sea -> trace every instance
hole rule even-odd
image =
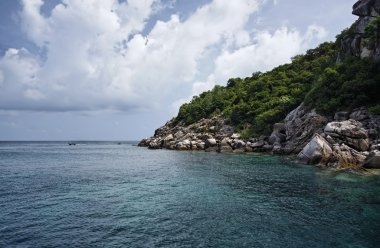
[[[336,171],[295,163],[292,158],[259,154],[224,154],[189,151],[151,150],[135,146],[135,142],[78,142],[70,147],[67,142],[0,142],[0,247],[199,247],[353,247],[380,247],[380,176],[362,175]]]

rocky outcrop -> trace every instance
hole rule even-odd
[[[170,121],[162,127],[156,130],[154,136],[142,140],[138,145],[147,147],[151,149],[194,150],[210,152],[232,153],[253,152],[266,152],[278,154],[298,154],[297,157],[301,162],[309,164],[319,164],[336,168],[380,168],[380,142],[379,138],[380,130],[380,119],[370,114],[366,108],[360,108],[350,111],[336,112],[333,118],[320,115],[314,110],[310,111],[302,104],[287,115],[283,123],[276,123],[270,136],[262,136],[245,140],[228,125],[221,115],[210,119],[203,119],[196,123],[187,126],[182,123],[174,125]]]
[[[308,143],[298,155],[297,158],[301,161],[308,164],[315,164],[327,162],[329,161],[333,153],[333,151],[330,144],[320,135],[319,134],[315,134],[314,138]]]
[[[175,125],[170,121],[156,130],[153,137],[144,139],[138,144],[152,149],[197,150],[211,152],[233,153],[252,152],[268,152],[278,154],[296,154],[300,161],[310,164],[319,164],[336,168],[380,168],[380,118],[370,114],[366,108],[360,108],[348,111],[340,111],[331,116],[323,116],[314,110],[307,109],[303,103],[286,116],[283,123],[276,123],[270,136],[252,137],[248,139],[240,136],[232,126],[228,125],[222,116],[218,116],[208,119],[203,119],[191,125],[180,123]],[[351,56],[380,58],[380,41],[376,40],[370,45],[366,42],[369,24],[373,26],[373,20],[378,21],[380,10],[380,0],[360,0],[353,7],[353,13],[359,17],[352,29],[348,31],[348,36],[341,38],[342,47],[338,57],[338,61],[346,56]],[[379,29],[374,31],[380,33]]]
[[[360,0],[354,4],[352,13],[355,15],[362,17],[371,16],[379,16],[380,14],[380,1],[376,0]]]
[[[371,152],[364,162],[363,167],[366,168],[370,168],[370,169],[374,168],[376,169],[380,169],[380,151],[376,150],[375,150]]]
[[[372,140],[368,135],[368,131],[361,122],[350,118],[349,120],[329,122],[324,128],[322,134],[315,134],[313,138],[302,150],[297,156],[300,161],[310,164],[320,164],[336,168],[359,168],[367,164],[367,169],[377,162],[376,158],[370,160],[368,155],[371,147],[377,149],[376,140]],[[380,127],[380,123],[371,115],[364,108],[354,110],[352,113],[343,114],[347,116],[361,120],[365,123],[372,123],[373,126],[376,126],[376,131]],[[375,149],[371,154],[377,154]],[[335,113],[335,117],[341,115]]]
[[[353,9],[353,14],[359,16],[359,18],[354,24],[354,29],[346,36],[342,38],[341,43],[341,50],[338,57],[338,61],[339,61],[346,57],[351,55],[363,58],[367,57],[371,57],[378,61],[380,60],[380,41],[378,38],[368,43],[368,37],[365,37],[366,27],[377,18],[380,16],[380,0],[361,0],[354,4]]]
[[[284,153],[287,154],[297,153],[301,151],[306,144],[308,143],[315,133],[322,133],[324,127],[328,121],[326,117],[317,114],[315,110],[307,111],[306,107],[302,104],[287,115],[285,119],[286,139],[286,143],[283,149]]]

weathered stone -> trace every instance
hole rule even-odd
[[[350,115],[349,118],[357,121],[363,121],[370,118],[370,115],[367,109],[365,108],[357,108],[359,109],[355,109]]]
[[[265,144],[266,143],[262,140],[260,140],[256,142],[251,144],[250,147],[253,148],[259,148],[264,146]]]
[[[220,146],[230,146],[231,143],[229,142],[231,142],[230,139],[226,138],[225,138],[221,141]]]
[[[174,138],[173,134],[171,134],[167,135],[164,139],[166,141],[170,141],[174,139]]]
[[[327,118],[316,113],[315,110],[308,112],[303,103],[287,115],[285,119],[285,124],[287,140],[286,144],[283,151],[287,154],[295,153],[299,153],[306,145],[311,139],[315,133],[322,133],[323,128],[327,122]]]
[[[365,16],[379,16],[380,12],[380,2],[377,0],[360,0],[354,4],[352,14],[362,17]]]
[[[274,123],[273,131],[270,137],[269,138],[269,143],[271,144],[280,143],[278,144],[285,142],[286,140],[286,128],[284,123],[276,123],[275,125]]]
[[[236,133],[235,132],[232,136],[231,134],[231,139],[239,139],[240,138],[240,134]]]
[[[329,160],[332,155],[332,150],[329,144],[321,135],[317,134],[316,134],[312,140],[308,143],[298,155],[297,158],[301,161],[308,164],[312,164],[325,163]]]
[[[337,168],[357,168],[361,166],[363,164],[366,157],[361,153],[351,148],[344,144],[340,145],[334,145],[333,148],[333,155],[328,165]]]
[[[184,136],[184,133],[181,131],[179,131],[174,134],[174,135],[176,139],[178,139]]]
[[[213,147],[217,145],[217,141],[213,138],[210,138],[206,140],[205,145],[206,148]]]
[[[244,141],[240,140],[235,140],[234,148],[237,149],[238,149],[242,148],[246,146],[246,143]]]
[[[233,152],[233,150],[231,146],[227,145],[223,146],[220,147],[220,152],[225,153],[229,153]]]
[[[369,156],[366,159],[363,165],[364,168],[369,168],[380,169],[380,151],[376,150],[370,152]]]
[[[200,150],[204,150],[205,148],[205,142],[200,142],[198,143],[197,144],[197,148]]]
[[[353,120],[346,120],[348,121],[336,122],[331,122],[326,125],[324,129],[325,133],[331,136],[336,137],[336,135],[341,136],[357,139],[364,139],[368,138],[368,132],[363,128],[362,127],[360,122]]]

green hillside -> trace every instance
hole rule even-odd
[[[366,105],[372,111],[380,114],[380,65],[371,59],[362,59],[349,55],[337,64],[337,55],[341,49],[341,39],[353,32],[355,25],[343,31],[337,38],[335,42],[323,43],[316,48],[309,50],[303,55],[298,55],[293,58],[291,63],[282,65],[266,73],[256,72],[250,77],[229,79],[226,86],[216,86],[211,90],[194,97],[191,102],[181,106],[177,117],[174,118],[174,124],[181,122],[192,124],[203,118],[207,118],[221,114],[226,118],[228,122],[239,130],[244,137],[270,133],[274,123],[282,121],[289,112],[303,102],[311,109],[316,108],[319,113],[328,114],[341,110],[347,110]],[[380,22],[372,25],[366,31],[367,42],[374,42]]]

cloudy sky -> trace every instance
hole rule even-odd
[[[333,40],[336,34],[351,24],[357,18],[350,14],[355,0],[323,0],[315,1],[293,0],[0,0],[0,140],[135,140],[152,135],[155,129],[177,114],[179,106],[194,95],[210,89],[216,84],[225,85],[228,78],[249,76],[256,71],[266,71],[278,65],[289,62],[290,58],[322,42]]]

